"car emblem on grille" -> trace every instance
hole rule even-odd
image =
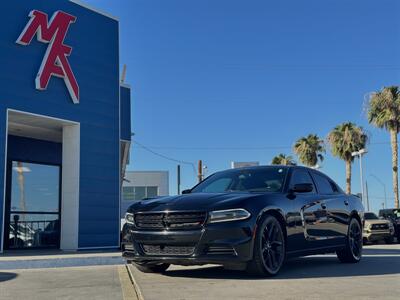
[[[164,214],[162,217],[162,222],[163,226],[165,229],[169,229],[169,223],[167,221],[167,214]]]

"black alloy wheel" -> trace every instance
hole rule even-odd
[[[358,220],[354,218],[352,218],[349,225],[345,248],[337,251],[338,258],[341,262],[348,263],[356,263],[360,261],[362,256],[362,252],[363,242],[361,226]]]
[[[277,274],[283,265],[285,258],[285,239],[281,224],[274,216],[268,215],[260,222],[260,225],[257,230],[254,247],[254,256],[252,261],[248,265],[248,271],[253,274],[264,276],[272,276]]]

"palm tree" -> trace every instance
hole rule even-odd
[[[370,123],[379,128],[383,128],[390,132],[392,152],[393,187],[395,199],[395,207],[399,208],[398,176],[398,145],[397,140],[400,129],[400,94],[399,87],[395,86],[391,86],[389,87],[385,87],[381,90],[373,94],[370,99],[368,105],[368,110],[367,115],[369,123]]]
[[[272,160],[271,164],[274,165],[296,165],[296,163],[293,158],[292,156],[283,154],[283,153],[278,154],[280,155],[275,156]]]
[[[310,134],[306,137],[302,137],[297,140],[293,148],[294,153],[298,156],[300,162],[305,165],[310,167],[314,167],[318,164],[318,160],[322,162],[324,158],[321,153],[325,153],[325,149],[324,142],[316,134]]]
[[[331,151],[333,155],[345,161],[346,169],[346,193],[351,195],[351,165],[354,160],[352,153],[361,149],[365,148],[368,138],[367,134],[364,132],[362,127],[358,127],[356,124],[349,122],[343,123],[335,127],[329,134],[327,140],[330,145]]]

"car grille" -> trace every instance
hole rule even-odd
[[[371,226],[371,230],[385,230],[389,229],[389,228],[388,224],[374,224]]]
[[[194,229],[202,227],[206,219],[207,215],[205,212],[186,212],[182,213],[138,213],[134,215],[135,224],[137,228],[153,230],[162,230],[166,229],[177,230]]]
[[[165,256],[185,256],[193,254],[195,247],[193,246],[179,246],[157,245],[147,245],[143,244],[142,246],[143,252],[147,255],[151,255],[158,256],[156,255]]]

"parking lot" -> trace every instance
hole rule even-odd
[[[400,299],[400,245],[396,245],[381,245],[367,246],[364,251],[365,255],[359,264],[340,264],[334,255],[314,256],[296,259],[289,261],[278,276],[268,279],[252,278],[242,272],[227,271],[219,267],[212,266],[196,267],[173,267],[164,275],[146,274],[138,272],[135,268],[131,268],[136,281],[140,287],[145,300],[169,299],[287,299]]]
[[[273,278],[253,278],[242,272],[225,270],[217,266],[189,267],[172,267],[163,275],[142,273],[131,267],[130,269],[140,293],[145,300],[166,299],[277,299],[398,299],[400,282],[400,244],[393,245],[374,245],[365,247],[363,260],[357,265],[340,264],[334,255],[314,256],[296,259],[289,261],[278,276]],[[96,266],[92,265],[68,267],[62,266],[55,268],[39,268],[35,265],[30,269],[0,270],[0,299],[137,299],[134,287],[123,264]]]

